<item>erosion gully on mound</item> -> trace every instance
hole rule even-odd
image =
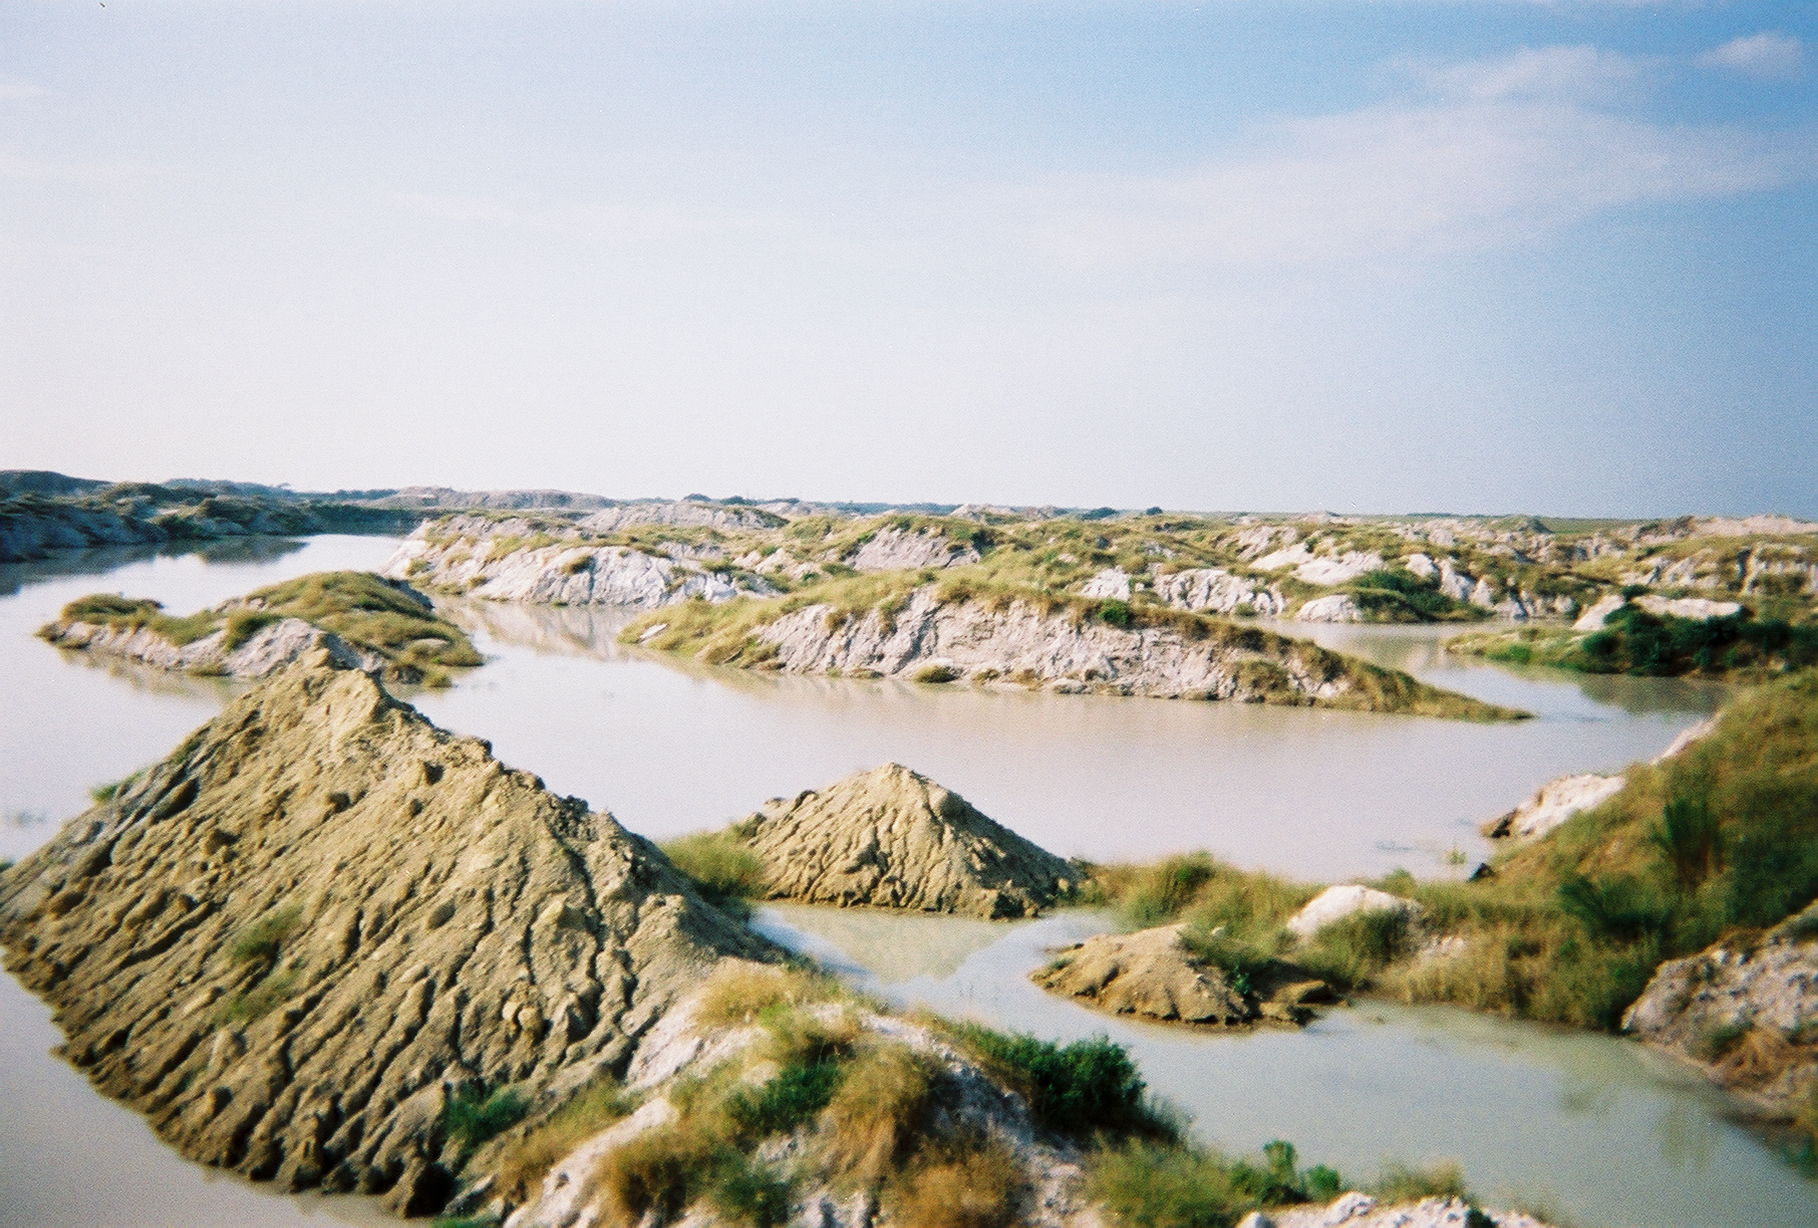
[[[69,1057],[104,1092],[145,1113],[158,1133],[188,1157],[292,1188],[382,1192],[391,1211],[419,1215],[439,1208],[454,1188],[454,1155],[440,1124],[450,1094],[512,1085],[530,1096],[580,1083],[602,1066],[622,1069],[641,1035],[726,955],[773,961],[780,952],[712,907],[647,843],[577,799],[553,796],[536,777],[501,766],[485,742],[442,732],[359,670],[336,670],[321,652],[239,698],[142,778],[68,824],[52,842],[0,878],[0,936],[11,972],[54,1007]]]
[[[1032,916],[1066,896],[1080,877],[1079,869],[988,818],[960,796],[894,762],[790,799],[775,799],[729,832],[761,862],[764,893],[770,898],[846,906],[858,905],[971,915],[990,919]]]

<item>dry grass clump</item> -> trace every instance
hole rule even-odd
[[[716,831],[692,833],[662,843],[659,847],[675,866],[691,879],[704,896],[717,905],[742,915],[749,909],[741,901],[763,897],[767,889],[762,862],[748,847],[735,827]]]
[[[883,1200],[896,1222],[921,1228],[1002,1228],[1016,1222],[1018,1206],[1028,1190],[1022,1169],[1005,1145],[993,1138],[954,1139],[923,1157],[887,1186]]]
[[[710,976],[697,1000],[696,1017],[703,1025],[718,1026],[756,1023],[768,1011],[780,1006],[793,1008],[845,999],[847,993],[835,979],[802,968],[726,960]]]
[[[834,1171],[867,1186],[879,1182],[908,1155],[925,1128],[932,1106],[935,1074],[928,1059],[900,1045],[879,1045],[862,1050],[828,1104],[823,1118],[825,1158]]]
[[[541,1123],[506,1148],[496,1167],[499,1190],[512,1200],[525,1200],[554,1163],[584,1140],[626,1116],[636,1107],[636,1097],[626,1091],[618,1079],[603,1071],[579,1089]]]

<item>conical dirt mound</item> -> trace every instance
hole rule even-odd
[[[1071,865],[988,818],[955,793],[900,765],[889,764],[816,791],[774,801],[732,830],[761,861],[764,895],[803,902],[869,906],[1003,918],[1032,916],[1070,890],[1078,874]]]
[[[52,843],[0,877],[0,934],[12,972],[55,1007],[69,1058],[105,1092],[146,1113],[159,1133],[187,1156],[296,1189],[312,1186],[386,1194],[390,1209],[409,1215],[436,1210],[452,1189],[459,1148],[445,1130],[450,1097],[534,1097],[604,1064],[621,1068],[653,1021],[724,956],[774,957],[763,941],[701,900],[659,852],[580,800],[551,795],[534,776],[502,767],[485,742],[444,733],[359,671],[329,669],[322,654],[242,696],[134,785],[68,824]]]

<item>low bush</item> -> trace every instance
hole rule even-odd
[[[702,894],[712,902],[741,914],[749,911],[740,901],[764,897],[766,886],[762,863],[734,830],[726,830],[690,834],[662,843],[660,847],[674,865],[693,881]]]
[[[458,1092],[446,1102],[442,1116],[442,1123],[445,1133],[459,1144],[464,1157],[523,1119],[530,1106],[521,1094],[511,1088],[501,1088],[488,1093],[479,1088],[467,1088]]]
[[[1061,1046],[1026,1034],[1002,1033],[975,1023],[952,1024],[954,1036],[985,1067],[1023,1094],[1037,1123],[1057,1133],[1081,1138],[1097,1133],[1166,1135],[1173,1129],[1144,1100],[1145,1084],[1126,1051],[1103,1035]]]
[[[1230,1228],[1249,1212],[1270,1207],[1331,1200],[1345,1189],[1339,1173],[1323,1165],[1300,1170],[1293,1145],[1277,1140],[1266,1145],[1261,1162],[1233,1160],[1213,1150],[1139,1142],[1098,1152],[1089,1164],[1087,1192],[1127,1228]]]

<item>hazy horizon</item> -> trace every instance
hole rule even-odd
[[[1385,515],[1400,507],[1618,518],[1771,512],[1818,518],[1818,7],[1803,4],[1460,0],[1155,3],[554,3],[112,0],[106,6],[11,0],[0,42],[0,465],[99,477],[186,473],[315,489],[421,485],[629,492],[776,492],[813,501],[1312,510]]]

